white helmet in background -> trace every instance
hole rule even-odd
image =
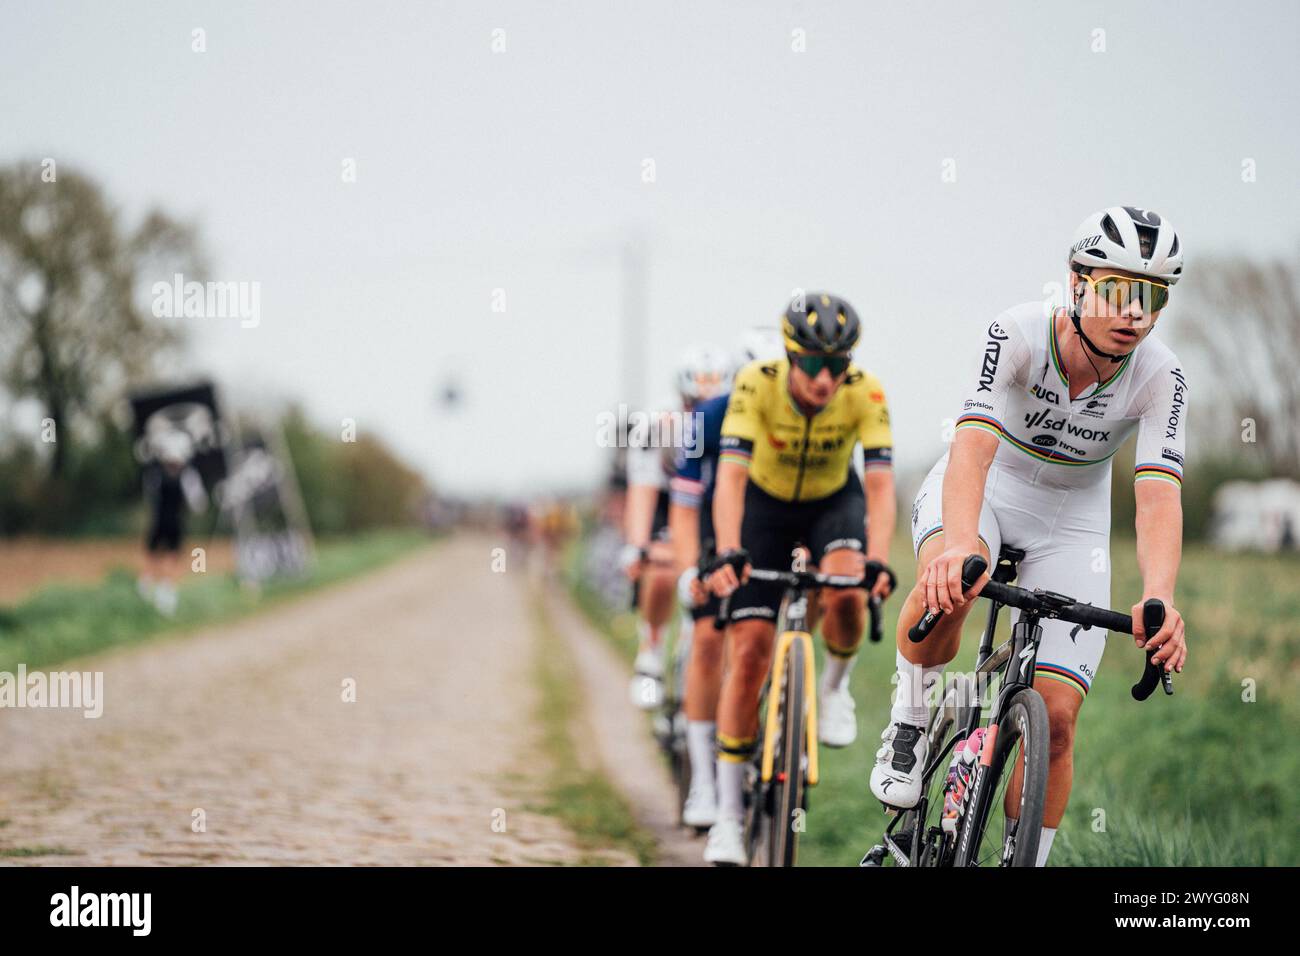
[[[1172,224],[1154,211],[1135,207],[1117,206],[1092,214],[1080,224],[1075,233],[1068,259],[1071,270],[1077,272],[1093,268],[1111,268],[1159,280],[1171,286],[1180,279],[1183,263],[1181,244]]]
[[[769,361],[781,359],[785,354],[784,340],[780,330],[775,327],[752,327],[742,334],[733,362],[733,375],[746,365],[756,361]]]
[[[730,389],[731,359],[723,350],[709,345],[691,347],[682,355],[675,377],[676,387],[685,403],[694,404],[721,394]]]

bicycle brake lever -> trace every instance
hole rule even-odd
[[[882,639],[881,600],[877,595],[870,595],[868,600],[870,617],[869,640],[873,643],[880,643]]]
[[[1147,699],[1159,683],[1163,686],[1166,696],[1173,695],[1172,674],[1163,667],[1152,660],[1155,650],[1147,651],[1144,671],[1141,679],[1130,689],[1134,699],[1140,701]],[[1150,598],[1143,605],[1143,627],[1148,636],[1155,634],[1163,626],[1165,615],[1165,607],[1159,599]]]
[[[987,563],[980,555],[971,555],[963,561],[962,578],[962,585],[963,593],[970,590],[987,568]],[[942,611],[933,614],[927,610],[923,618],[910,628],[908,632],[909,640],[914,643],[919,643],[928,635],[943,617]]]

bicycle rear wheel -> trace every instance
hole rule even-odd
[[[802,640],[793,640],[787,647],[782,683],[777,693],[775,704],[778,708],[778,736],[774,743],[773,778],[771,785],[772,811],[770,821],[769,866],[790,867],[795,864],[804,798],[804,780],[803,765],[806,748],[805,693],[805,658]]]
[[[990,763],[976,789],[968,798],[970,803],[963,821],[955,862],[956,866],[1002,866],[1031,867],[1035,865],[1042,824],[1048,772],[1049,725],[1045,703],[1036,691],[1027,687],[1013,695],[998,725]],[[1007,791],[1015,779],[1017,763],[1024,764],[1018,808],[1018,821],[1014,828],[1005,826],[1001,839],[997,833],[998,825],[1004,822],[1003,808]]]

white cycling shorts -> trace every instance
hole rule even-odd
[[[979,521],[979,535],[995,562],[1002,544],[1024,550],[1026,557],[1020,564],[1017,585],[1027,589],[1043,588],[1101,607],[1110,608],[1110,492],[1109,467],[1104,480],[1091,487],[1072,489],[1050,488],[1026,482],[994,463],[989,470]],[[1035,677],[1063,682],[1086,696],[1105,648],[1106,632],[1055,620],[1042,620],[1043,631]],[[942,529],[942,483],[948,460],[946,455],[931,469],[916,496],[911,518],[914,552]]]

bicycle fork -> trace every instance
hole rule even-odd
[[[804,705],[806,717],[806,728],[808,763],[806,774],[806,784],[811,787],[818,783],[817,715],[815,669],[813,642],[810,633],[798,631],[786,631],[779,635],[774,654],[773,668],[770,679],[770,687],[779,689],[785,674],[785,663],[790,646],[798,641],[804,661]],[[774,742],[779,731],[777,707],[769,706],[767,711],[761,765],[761,781],[766,784],[772,780],[774,757]]]

